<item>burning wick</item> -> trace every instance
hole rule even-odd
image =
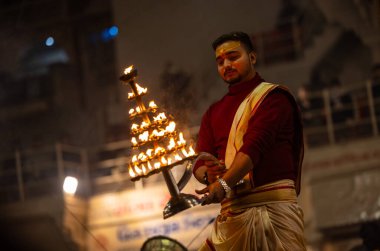
[[[181,132],[179,135],[179,140],[177,141],[177,145],[180,146],[185,146],[186,144],[186,142],[183,137],[183,133]]]
[[[139,95],[147,93],[147,88],[143,88],[139,85],[136,83],[136,85],[135,83],[138,94]]]
[[[132,137],[131,141],[133,146],[137,146],[138,144],[138,143],[135,137]]]
[[[163,113],[159,113],[156,117],[153,117],[154,122],[159,123],[161,123],[167,119],[165,113],[161,112]]]
[[[175,130],[176,125],[175,122],[171,121],[168,126],[167,125],[165,130],[169,133],[173,133]]]
[[[143,133],[139,135],[139,140],[143,142],[149,141],[148,140],[149,136],[149,132],[147,131],[143,132]]]
[[[174,138],[170,138],[169,144],[167,148],[169,150],[170,150],[174,149],[176,145],[175,142]]]
[[[157,109],[158,107],[155,103],[154,101],[150,101],[149,103],[149,107],[152,109]]]
[[[133,70],[133,65],[130,66],[124,70],[124,74],[128,74],[132,72],[131,71]]]
[[[132,178],[136,177],[136,175],[133,171],[132,167],[130,165],[129,167],[129,174]]]

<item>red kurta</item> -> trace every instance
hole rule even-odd
[[[249,155],[253,163],[253,180],[256,187],[271,182],[282,179],[290,179],[295,180],[297,176],[297,171],[295,165],[295,151],[298,147],[295,142],[295,120],[297,117],[297,110],[292,99],[289,94],[280,89],[275,89],[266,97],[257,110],[254,116],[250,119],[247,131],[243,139],[243,145],[239,151]],[[253,79],[244,83],[230,86],[228,92],[223,98],[212,105],[203,116],[197,144],[197,152],[207,152],[212,154],[219,159],[224,160],[227,143],[230,130],[235,114],[240,104],[251,91],[264,80],[257,74]]]

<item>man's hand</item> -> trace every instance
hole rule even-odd
[[[218,161],[212,160],[207,160],[209,161],[205,161],[205,166],[208,168],[206,169],[208,181],[210,184],[216,182],[218,177],[222,177],[227,170],[223,160]]]
[[[223,200],[225,196],[225,192],[222,186],[219,182],[216,181],[203,189],[199,190],[195,190],[197,194],[204,194],[204,197],[202,197],[202,205],[205,205],[213,203],[219,203]]]
[[[212,155],[207,153],[202,153],[198,159],[204,161],[203,165],[199,166],[197,170],[195,172],[195,176],[197,180],[204,184],[209,184],[214,182],[216,181],[218,177],[222,177],[225,172],[227,171],[224,162],[225,161],[219,160]],[[204,179],[205,175],[207,178],[207,183],[206,183]]]

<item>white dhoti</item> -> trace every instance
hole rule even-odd
[[[304,237],[303,216],[302,210],[294,200],[289,198],[289,194],[284,196],[284,200],[270,201],[266,204],[259,200],[257,206],[247,205],[239,208],[238,204],[232,205],[228,205],[229,210],[223,210],[215,222],[210,236],[204,244],[199,250],[202,251],[218,250],[225,251],[229,250],[234,251],[300,251],[306,250]],[[264,198],[269,194],[264,191]],[[273,194],[273,189],[268,192]],[[296,197],[294,191],[294,199]]]

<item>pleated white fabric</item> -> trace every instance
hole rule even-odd
[[[304,237],[303,216],[302,210],[297,203],[291,202],[277,202],[268,204],[234,212],[234,216],[219,215],[214,224],[213,229],[209,238],[199,250],[202,251],[211,251],[213,250],[222,251],[301,251],[306,250]]]

